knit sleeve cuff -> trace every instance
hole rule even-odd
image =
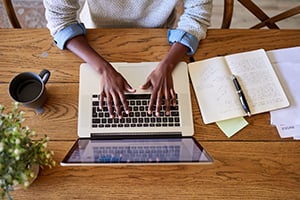
[[[58,48],[63,49],[65,48],[65,45],[67,41],[75,37],[76,36],[81,35],[85,35],[86,33],[86,29],[83,23],[79,23],[75,24],[71,24],[68,26],[64,28],[58,32],[54,35],[54,41],[58,47]]]
[[[172,45],[176,42],[180,43],[188,47],[189,48],[189,52],[188,50],[187,55],[193,55],[196,51],[198,47],[199,44],[199,40],[193,35],[187,32],[181,30],[173,29],[169,29],[168,32],[168,40],[170,45]]]

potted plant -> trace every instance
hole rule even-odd
[[[5,113],[5,107],[0,104],[0,174],[1,178],[0,182],[2,199],[13,199],[9,192],[15,189],[21,187],[25,188],[29,186],[33,180],[37,177],[40,167],[46,166],[50,168],[55,165],[55,161],[53,159],[53,152],[47,149],[47,144],[49,139],[46,135],[42,138],[38,138],[36,133],[28,128],[27,126],[22,125],[24,119],[23,114],[24,112],[18,110],[18,103],[14,103],[10,112]]]

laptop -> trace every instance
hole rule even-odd
[[[136,89],[136,93],[132,94],[125,94],[131,111],[128,115],[124,113],[122,119],[116,118],[109,118],[108,109],[104,106],[102,110],[99,109],[99,97],[101,85],[100,77],[92,67],[85,63],[81,64],[80,69],[79,94],[78,119],[78,138],[61,163],[62,166],[75,165],[141,164],[188,164],[212,163],[213,159],[197,141],[193,138],[194,130],[187,64],[184,62],[180,62],[173,72],[173,82],[176,95],[176,106],[171,106],[171,115],[166,117],[163,104],[161,110],[161,116],[149,115],[147,113],[151,90],[144,90],[140,89],[140,85],[144,84],[147,77],[158,64],[158,62],[143,62],[139,63],[111,63],[114,68],[123,75],[132,87]]]

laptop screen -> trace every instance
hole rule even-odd
[[[188,164],[205,163],[211,163],[213,160],[200,144],[192,137],[184,137],[180,138],[140,138],[118,139],[107,139],[103,140],[95,139],[79,138],[75,143],[62,162],[61,165],[97,165],[120,164],[176,164],[184,163]]]

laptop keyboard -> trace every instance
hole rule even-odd
[[[123,113],[123,117],[124,118],[120,119],[116,117],[113,119],[109,117],[108,107],[104,104],[103,109],[100,110],[99,105],[99,95],[95,94],[91,97],[93,98],[92,107],[92,127],[95,128],[128,127],[176,127],[180,126],[179,108],[178,104],[178,100],[176,100],[176,106],[170,106],[170,115],[168,116],[165,115],[165,106],[163,102],[159,118],[155,114],[154,110],[151,116],[147,112],[150,98],[150,94],[131,94],[125,95],[131,112],[127,115],[124,111]],[[155,107],[152,109],[155,110]]]
[[[129,146],[107,147],[93,147],[94,159],[97,162],[103,163],[130,162],[150,162],[171,161],[175,161],[179,160],[180,152],[180,145],[167,145],[169,146],[163,145],[165,146]]]

